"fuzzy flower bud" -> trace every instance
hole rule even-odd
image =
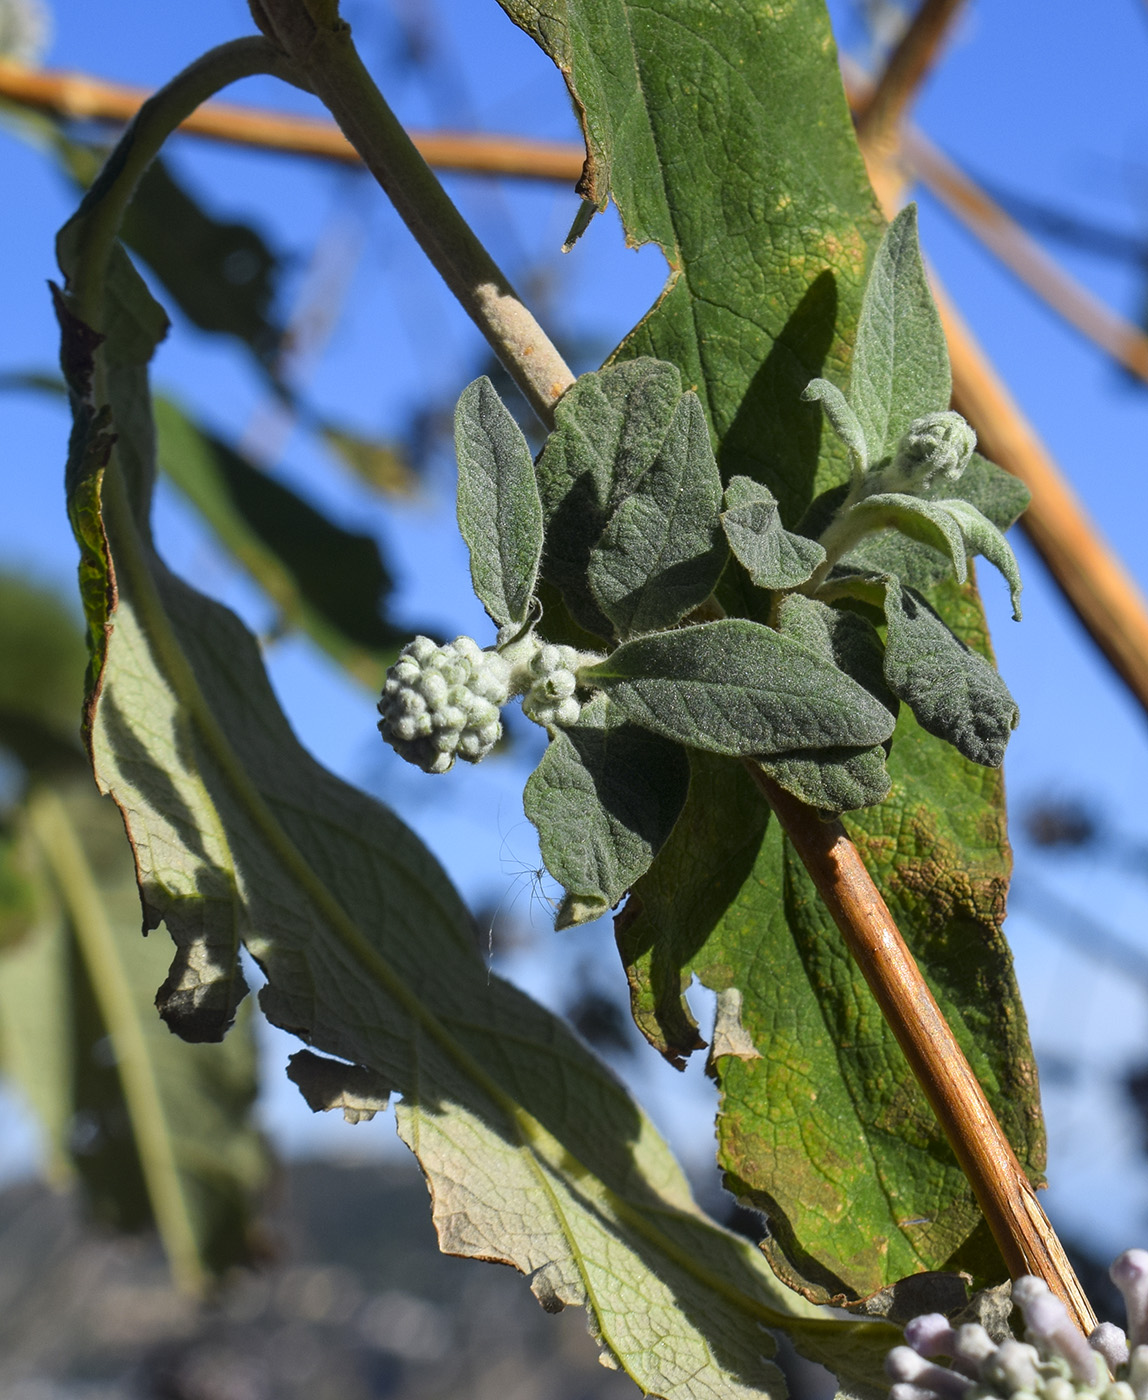
[[[912,422],[898,444],[888,476],[890,484],[897,484],[900,488],[921,490],[941,481],[955,482],[964,471],[976,446],[976,434],[962,416],[954,411],[944,411],[926,415]]]
[[[1127,1312],[1128,1345],[1133,1348],[1148,1341],[1148,1250],[1131,1249],[1126,1251],[1115,1260],[1110,1269],[1110,1277],[1123,1296]]]
[[[1148,1324],[1148,1251],[1130,1249],[1115,1262],[1110,1275],[1126,1299],[1130,1339],[1113,1323],[1101,1323],[1086,1341],[1073,1324],[1065,1306],[1040,1278],[1024,1277],[1014,1281],[1011,1297],[1025,1318],[1025,1340],[994,1343],[982,1326],[970,1323],[954,1330],[941,1314],[927,1314],[911,1320],[904,1329],[907,1345],[892,1350],[885,1369],[893,1384],[891,1400],[1148,1400],[1148,1339],[1142,1340]],[[953,1358],[947,1367],[926,1359],[939,1355]]]
[[[522,701],[524,713],[532,720],[547,727],[574,725],[580,717],[581,703],[576,697],[577,680],[575,672],[581,658],[573,647],[542,644],[530,659],[530,682]]]
[[[497,652],[484,652],[472,638],[462,637],[440,648],[431,639],[420,636],[404,647],[396,663],[389,669],[378,709],[382,717],[378,727],[383,736],[403,758],[430,773],[446,773],[457,757],[474,763],[489,753],[501,736],[500,708],[509,699],[509,666]]]

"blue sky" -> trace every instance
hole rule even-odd
[[[916,109],[919,126],[978,177],[1142,238],[1148,236],[1148,107],[1142,93],[1148,50],[1148,7],[1140,0],[1110,0],[1102,6],[1000,0],[971,4]],[[363,241],[334,339],[310,375],[309,396],[326,411],[369,432],[394,431],[429,391],[449,402],[481,366],[482,346],[381,196],[362,177],[297,160],[268,158],[182,139],[171,151],[174,167],[217,213],[250,221],[293,259],[284,305],[299,291],[311,245],[339,219]],[[539,927],[533,950],[504,957],[499,967],[554,1005],[578,965],[604,985],[621,983],[608,927],[560,936],[549,931],[532,835],[519,796],[537,740],[525,735],[514,757],[451,775],[442,788],[379,749],[372,701],[299,639],[269,648],[271,678],[302,738],[325,763],[394,803],[441,857],[473,903],[507,902]],[[1114,1251],[1148,1232],[1148,1173],[1118,1082],[1128,1065],[1148,1060],[1148,989],[1103,968],[1018,909],[1009,922],[1038,1051],[1055,1071],[1044,1075],[1052,1147],[1049,1208],[1064,1227]],[[1148,390],[1137,388],[1040,305],[925,196],[921,200],[922,241],[947,287],[1100,525],[1144,587],[1148,583],[1143,537],[1148,510]],[[1004,583],[985,570],[984,590],[1000,666],[1022,709],[1006,764],[1009,793],[1018,807],[1044,794],[1084,794],[1121,831],[1139,831],[1148,776],[1146,722],[1072,618],[1023,539],[1015,541],[1026,584],[1024,623],[1010,621]],[[348,0],[344,8],[400,116],[414,127],[448,126],[577,139],[577,128],[558,73],[490,0],[441,0],[404,9],[430,18],[432,57],[426,78],[402,68],[392,8],[378,0]],[[535,286],[543,319],[604,355],[657,297],[666,269],[656,250],[626,250],[615,215],[599,218],[569,257],[558,251],[578,201],[569,189],[451,178],[449,189],[511,275]],[[380,505],[295,434],[276,470],[342,520],[377,534],[399,579],[398,615],[490,640],[451,521],[451,462],[435,463],[422,498],[399,509]],[[58,1],[48,65],[154,86],[203,49],[250,29],[244,0],[201,0],[194,6]],[[0,227],[1,370],[52,365],[56,344],[44,281],[53,275],[52,236],[71,209],[72,194],[40,152],[0,131],[0,186],[9,193]],[[63,412],[47,401],[5,396],[0,558],[71,589],[76,554],[62,509]],[[264,392],[240,354],[178,322],[156,365],[156,379],[232,437],[258,420]],[[1018,887],[1047,887],[1143,947],[1148,886],[1093,862],[1044,858],[1017,836]],[[156,528],[168,561],[265,630],[268,608],[169,491],[161,491]],[[713,1100],[698,1073],[682,1079],[648,1052],[633,1072],[641,1098],[701,1166]],[[284,1146],[376,1152],[389,1133],[311,1120],[279,1073],[286,1047],[276,1043],[269,1064],[268,1120]],[[1117,310],[1135,316],[1148,298],[1147,271],[1053,245],[1066,267]],[[313,111],[304,94],[256,80],[233,91],[234,99]],[[7,1138],[10,1171],[28,1155],[11,1105]],[[860,37],[851,8],[832,7],[843,43]]]

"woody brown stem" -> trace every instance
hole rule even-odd
[[[901,1047],[971,1185],[1012,1277],[1028,1273],[1042,1278],[1065,1303],[1076,1325],[1087,1335],[1097,1322],[1063,1249],[976,1078],[858,852],[839,821],[827,821],[779,787],[750,759],[746,767],[766,798],[817,887]]]
[[[543,423],[552,428],[555,403],[575,379],[559,353],[483,245],[460,214],[373,82],[354,47],[349,26],[339,18],[332,0],[249,0],[255,20],[292,63],[297,78],[324,102],[457,300],[475,323]]]

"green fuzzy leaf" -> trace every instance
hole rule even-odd
[[[524,792],[525,813],[537,829],[545,868],[567,891],[555,921],[558,929],[590,921],[609,911],[646,869],[669,835],[685,801],[690,769],[685,752],[677,745],[619,718],[605,695],[597,695],[584,707],[578,726],[556,732]]]
[[[857,334],[848,400],[862,427],[872,468],[889,458],[912,421],[929,413],[950,408],[951,380],[946,340],[928,283],[918,243],[916,206],[910,204],[893,219],[879,248],[866,287]]]
[[[1001,531],[1008,529],[1027,506],[1031,494],[1018,479],[975,452],[959,481],[936,484],[919,498],[933,503],[939,499],[961,499],[974,506]],[[947,545],[942,552],[893,530],[865,537],[848,555],[849,562],[876,572],[894,574],[905,583],[918,588],[932,587],[950,574],[951,558]],[[816,502],[802,528],[818,535],[828,521],[828,499],[819,506]]]
[[[1020,598],[1022,585],[1015,555],[999,529],[973,505],[965,501],[957,499],[938,502],[938,507],[947,510],[961,530],[968,554],[982,555],[1002,573],[1009,585],[1014,620],[1021,621]]]
[[[863,747],[837,747],[814,751],[802,751],[757,759],[765,771],[781,786],[811,806],[830,813],[852,810],[880,802],[888,795],[890,784],[885,765],[885,750],[880,744]],[[899,703],[886,684],[883,674],[883,646],[874,628],[861,617],[835,609],[796,593],[782,600],[778,622],[780,631],[823,655],[858,682],[896,717]]]
[[[432,856],[391,812],[322,769],[297,743],[272,693],[254,640],[232,614],[170,575],[152,544],[149,528],[150,452],[146,368],[131,328],[158,324],[139,278],[117,258],[104,296],[116,334],[101,347],[94,384],[107,409],[78,398],[68,477],[96,670],[89,696],[95,776],[120,807],[138,854],[140,884],[149,921],[164,920],[178,953],[160,1001],[170,1025],[200,1039],[223,1034],[236,1004],[238,942],[244,941],[268,978],[259,998],[268,1017],[326,1055],[368,1070],[373,1094],[397,1091],[399,1132],[417,1153],[430,1184],[440,1242],[447,1252],[506,1262],[527,1273],[545,1306],[587,1305],[602,1344],[647,1393],[670,1400],[754,1400],[784,1393],[766,1327],[791,1326],[811,1353],[862,1380],[874,1377],[892,1330],[885,1325],[827,1322],[785,1296],[754,1246],[714,1225],[695,1207],[682,1171],[618,1081],[558,1019],[490,972],[474,947],[470,916]],[[91,378],[93,337],[62,305],[66,363],[77,391]],[[84,243],[74,227],[61,242],[63,254]],[[106,353],[122,368],[105,375]]]
[[[820,402],[826,417],[837,436],[853,456],[860,471],[866,471],[868,464],[868,450],[862,425],[842,391],[829,381],[821,378],[815,378],[808,384],[801,397],[805,401]]]
[[[886,685],[883,672],[884,648],[875,629],[868,621],[852,612],[843,611],[799,594],[792,594],[782,599],[778,612],[778,628],[782,633],[822,656],[865,688],[873,698],[886,708],[895,722],[899,709],[898,700]]]
[[[357,679],[372,689],[380,689],[385,672],[406,636],[387,621],[383,612],[394,584],[373,538],[343,529],[279,481],[265,473],[221,439],[201,427],[171,400],[156,398],[154,412],[159,465],[181,494],[195,507],[223,546],[279,608],[284,624],[299,628]]]
[[[781,523],[775,498],[767,488],[745,477],[734,476],[725,491],[725,509],[720,519],[731,550],[748,572],[754,585],[771,590],[797,587],[808,579],[825,558],[825,551],[816,542],[786,531]]]
[[[503,404],[489,379],[484,376],[470,384],[458,401],[455,416],[455,441],[458,464],[458,522],[470,553],[472,581],[477,595],[498,627],[525,622],[531,608],[543,544],[542,510],[531,452],[520,428]]]
[[[609,639],[614,627],[588,588],[587,575],[591,553],[612,515],[656,460],[681,403],[681,377],[674,365],[643,359],[582,376],[556,405],[556,424],[537,462],[537,478],[542,501],[546,542],[542,576],[560,590],[575,620],[594,635]]]
[[[802,751],[757,758],[761,768],[784,789],[817,810],[835,814],[862,808],[884,801],[890,790],[885,751],[881,745],[865,747],[841,747]]]
[[[896,579],[885,579],[888,627],[884,671],[891,689],[910,706],[922,728],[952,744],[963,756],[978,764],[996,768],[1002,763],[1009,737],[1019,720],[1019,710],[1001,677],[989,661],[963,644],[917,591],[902,587]]]
[[[681,398],[657,455],[618,506],[590,554],[586,579],[597,603],[622,639],[674,625],[710,595],[728,556],[719,521],[722,487],[701,405],[693,393]]]
[[[946,502],[931,502],[905,493],[882,493],[862,499],[848,514],[848,523],[870,531],[893,529],[913,540],[949,557],[958,582],[964,582],[967,577],[967,562],[964,535]],[[852,562],[856,554],[849,552],[844,557]]]
[[[767,627],[742,619],[728,619],[641,638],[622,645],[607,660],[579,673],[584,684],[605,689],[625,718],[688,746],[728,755],[775,754],[798,748],[814,749],[837,745],[866,746],[882,742],[892,734],[893,720],[887,709],[825,656]]]

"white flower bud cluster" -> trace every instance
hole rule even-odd
[[[524,713],[538,724],[545,726],[567,726],[575,724],[580,717],[581,705],[575,694],[577,683],[575,672],[582,659],[574,647],[542,644],[530,660],[531,681],[522,701]]]
[[[886,1361],[886,1373],[893,1382],[890,1400],[1148,1400],[1148,1251],[1128,1250],[1113,1263],[1110,1275],[1124,1297],[1128,1316],[1128,1335],[1112,1323],[1101,1323],[1086,1340],[1072,1322],[1063,1303],[1053,1295],[1043,1281],[1027,1275],[1013,1284],[1012,1296],[1025,1318],[1025,1341],[1008,1340],[996,1345],[979,1323],[953,1328],[941,1313],[915,1317],[905,1328],[906,1345],[892,1349]],[[948,1367],[928,1359],[939,1356],[951,1359]]]
[[[510,696],[510,666],[498,652],[482,650],[474,640],[464,635],[441,647],[421,635],[405,646],[395,664],[389,669],[378,708],[382,718],[378,726],[383,736],[403,758],[430,773],[446,773],[458,757],[473,763],[487,755],[501,737],[500,709]]]
[[[888,477],[906,487],[921,489],[941,480],[955,482],[963,473],[976,447],[976,433],[959,413],[949,410],[929,414],[913,421],[899,442]]]

